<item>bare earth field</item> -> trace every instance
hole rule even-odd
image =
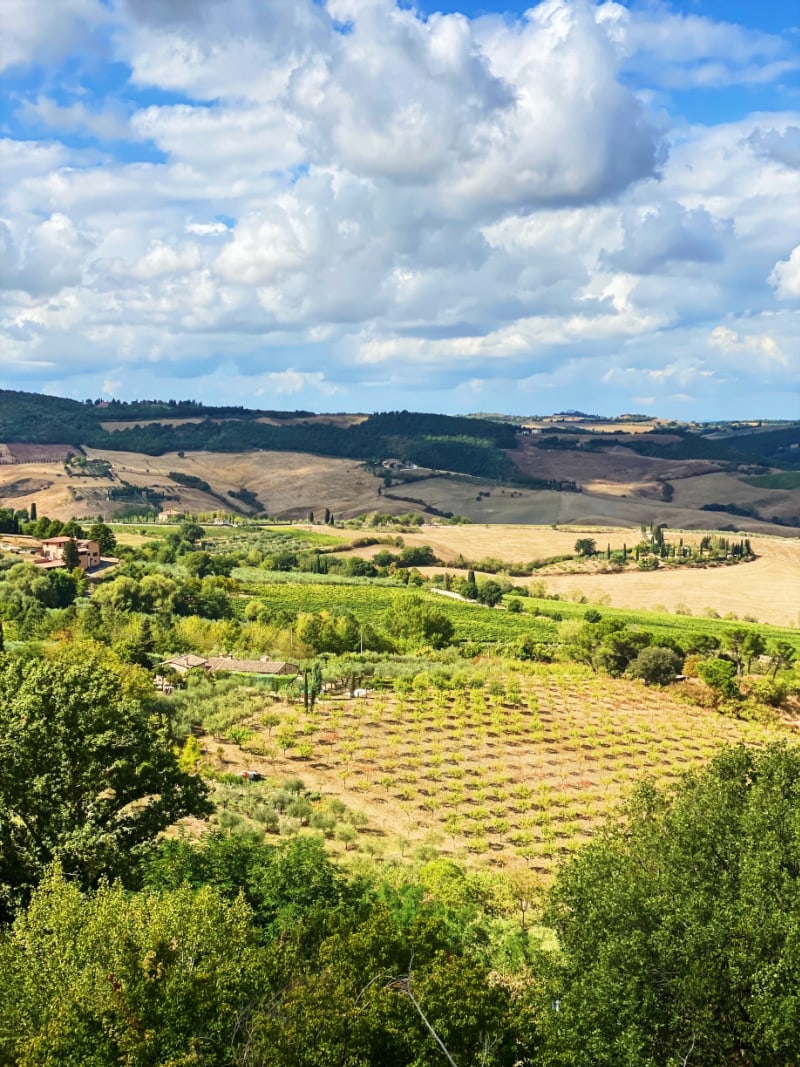
[[[132,453],[86,449],[87,457],[109,460],[115,480],[162,490],[171,497],[165,505],[195,512],[237,506],[225,496],[230,490],[244,488],[256,493],[267,512],[281,518],[298,518],[328,508],[338,517],[347,518],[373,509],[397,514],[415,508],[415,499],[446,513],[465,515],[472,523],[613,526],[658,522],[680,529],[705,529],[715,526],[782,535],[785,528],[747,517],[700,510],[704,503],[721,503],[756,508],[762,515],[786,520],[800,514],[800,491],[760,489],[747,484],[741,474],[723,471],[708,461],[679,461],[641,456],[619,445],[601,453],[537,450],[527,441],[512,454],[523,470],[538,477],[574,480],[584,491],[575,493],[510,488],[439,476],[393,486],[378,498],[378,479],[363,470],[358,462],[299,453],[253,452],[231,454],[200,452],[152,457]],[[110,480],[67,475],[59,462],[70,449],[65,445],[16,445],[0,445],[0,459],[16,459],[16,465],[0,463],[0,498],[20,507],[36,501],[40,513],[60,518],[119,514],[127,504],[107,501]],[[194,475],[211,484],[212,494],[177,486],[166,475],[172,470]],[[317,416],[318,420],[352,424],[365,416]],[[672,501],[661,499],[665,480],[673,489]],[[176,423],[198,421],[190,418],[171,420]]]
[[[354,461],[298,453],[258,452],[228,454],[199,452],[151,457],[136,453],[85,449],[88,458],[108,460],[112,465],[114,480],[67,475],[60,463],[30,463],[0,466],[0,503],[20,508],[36,502],[39,514],[62,519],[103,515],[110,518],[126,509],[126,502],[109,502],[107,488],[122,481],[168,493],[172,498],[163,506],[198,512],[241,507],[236,501],[225,499],[227,491],[245,488],[255,492],[267,512],[280,518],[305,517],[312,510],[321,511],[327,506],[337,517],[346,518],[367,510],[408,511],[408,504],[385,503],[376,495],[380,482]],[[216,496],[174,484],[167,475],[172,470],[207,480]]]
[[[214,491],[223,496],[230,490],[245,488],[255,493],[268,513],[277,517],[301,517],[327,506],[336,516],[347,517],[371,506],[376,508],[381,504],[376,491],[380,482],[353,461],[287,452],[208,453],[204,452],[187,453],[183,458],[174,453],[155,458],[134,454],[87,450],[88,456],[110,460],[120,478],[132,484],[164,489],[179,494],[181,506],[189,510],[210,510],[221,507],[220,502],[199,491],[176,486],[167,476],[170,470],[196,476],[208,481]]]

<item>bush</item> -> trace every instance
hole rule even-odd
[[[682,659],[674,650],[660,646],[651,646],[641,650],[630,666],[629,671],[632,676],[641,679],[648,685],[666,685],[674,681],[682,666]]]
[[[738,697],[740,693],[736,679],[736,667],[731,661],[715,658],[697,664],[697,668],[700,678],[723,699],[732,699]]]

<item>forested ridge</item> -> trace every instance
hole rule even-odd
[[[204,405],[195,401],[77,401],[25,392],[0,390],[0,441],[67,444],[155,455],[179,451],[237,452],[250,450],[298,451],[365,461],[395,458],[426,467],[541,488],[575,489],[570,481],[539,479],[522,474],[506,454],[517,447],[518,427],[508,421],[405,411],[376,413],[350,427],[315,420],[313,412],[266,410]],[[677,460],[704,459],[735,464],[765,464],[790,469],[800,466],[800,426],[796,425],[713,439],[680,427],[670,427],[669,437],[656,432],[626,438],[625,446],[640,454]],[[601,450],[616,445],[613,435],[599,433],[579,443],[576,432],[563,430],[530,440],[536,448]],[[102,423],[128,421],[133,425],[107,430]],[[172,426],[163,421],[187,418],[201,420]]]
[[[515,448],[516,436],[514,428],[486,420],[411,412],[379,413],[348,427],[313,421],[311,413],[263,411],[202,406],[185,402],[163,405],[150,401],[102,406],[27,393],[0,391],[0,441],[71,444],[156,455],[179,451],[237,452],[251,450],[298,451],[365,461],[397,458],[412,463],[493,479],[550,485],[522,475],[502,450]],[[124,420],[137,421],[153,418],[152,423],[111,430],[103,429],[103,422]],[[202,421],[172,426],[156,420],[201,416]],[[256,421],[263,416],[284,422],[280,425]]]

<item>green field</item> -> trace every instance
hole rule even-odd
[[[366,579],[331,576],[287,574],[269,574],[257,568],[237,568],[233,576],[243,582],[248,594],[262,600],[272,608],[292,612],[351,612],[360,621],[380,628],[382,618],[391,608],[397,595],[404,595],[406,589],[389,579]],[[588,605],[542,598],[520,598],[524,610],[518,613],[454,599],[415,588],[408,591],[421,596],[454,623],[456,642],[503,644],[528,635],[545,644],[557,642],[557,623],[566,619],[584,619]],[[601,616],[650,631],[656,636],[671,637],[681,642],[688,634],[706,634],[720,637],[743,625],[740,621],[602,607]],[[800,631],[759,624],[758,629],[767,640],[777,639],[787,641],[800,651]]]
[[[800,489],[800,471],[782,471],[784,472],[749,477],[745,479],[746,484],[759,488],[778,490],[793,490]]]

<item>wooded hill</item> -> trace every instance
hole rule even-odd
[[[364,461],[397,458],[420,466],[541,488],[576,489],[571,481],[536,479],[519,471],[507,453],[517,448],[519,427],[505,420],[402,411],[376,413],[353,425],[340,425],[305,411],[282,411],[209,406],[193,401],[82,402],[32,393],[0,390],[0,441],[70,444],[155,455],[181,451],[239,452],[250,450],[307,452]],[[676,460],[700,459],[733,464],[761,465],[791,470],[800,469],[800,422],[787,426],[709,437],[683,426],[670,426],[668,434],[657,431],[624,437],[625,447],[643,455]],[[536,448],[601,451],[621,443],[612,435],[564,430],[531,439]],[[198,421],[175,423],[185,418]]]

